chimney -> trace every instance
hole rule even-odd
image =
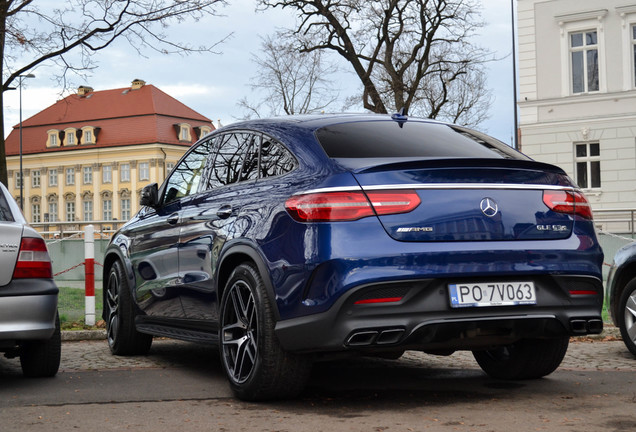
[[[85,96],[90,93],[93,92],[94,89],[92,87],[88,86],[79,86],[77,92],[78,95],[81,96]]]
[[[141,88],[147,83],[143,80],[139,79],[134,79],[132,82],[131,90],[136,90]]]

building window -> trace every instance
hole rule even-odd
[[[84,133],[84,138],[83,142],[86,143],[92,143],[93,141],[93,137],[92,130],[85,130]]]
[[[83,168],[83,184],[88,185],[92,184],[93,180],[93,173],[91,165]]]
[[[167,162],[166,165],[166,174],[169,174],[172,170],[174,168],[175,164],[174,162]]]
[[[120,181],[123,182],[129,182],[130,180],[130,164],[126,163],[124,164],[120,164],[119,168],[120,174]]]
[[[41,185],[41,174],[40,170],[32,170],[31,173],[32,187],[35,188],[39,188]]]
[[[83,211],[84,221],[92,221],[93,219],[93,204],[92,200],[84,200],[83,203]]]
[[[58,205],[57,201],[50,201],[48,205],[48,221],[50,222],[54,222],[58,220]]]
[[[112,183],[112,166],[110,165],[106,165],[102,166],[102,183]]]
[[[15,186],[16,188],[20,188],[22,184],[22,176],[20,171],[16,171],[15,174]]]
[[[70,201],[66,202],[66,221],[70,222],[74,222],[75,220],[75,202],[73,201]]]
[[[75,183],[75,169],[73,168],[67,168],[66,171],[66,185],[74,185]]]
[[[582,32],[570,33],[570,57],[571,63],[572,93],[578,93],[591,92],[599,90],[599,73],[598,44],[597,31],[586,31]]]
[[[57,169],[49,169],[48,172],[48,180],[49,186],[57,186],[58,182],[57,181]]]
[[[102,203],[103,211],[103,220],[112,220],[112,200],[110,199],[104,199]]]
[[[584,189],[597,188],[601,187],[600,145],[598,142],[597,142],[595,143],[579,143],[575,144],[575,154],[576,176],[577,183],[579,187]]]
[[[40,204],[38,203],[34,203],[31,210],[32,216],[32,221],[33,223],[37,223],[41,222],[41,211]]]
[[[147,162],[143,162],[138,164],[139,181],[146,181],[150,179],[149,170],[149,163]]]
[[[58,147],[59,145],[59,140],[58,136],[59,132],[58,130],[50,130],[48,131],[47,132],[47,141],[46,146],[49,147]]]
[[[128,198],[123,198],[125,199],[121,199],[121,220],[125,221],[129,220],[131,216],[130,205],[130,199]]]

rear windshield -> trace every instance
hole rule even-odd
[[[316,135],[325,152],[332,158],[459,158],[514,159],[531,160],[500,141],[469,129],[442,124],[408,121],[401,124],[394,121],[368,121],[333,125],[317,130]]]
[[[2,192],[1,190],[0,193],[0,221],[8,221],[13,222],[14,218],[7,201],[5,197]]]

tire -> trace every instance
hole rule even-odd
[[[630,281],[625,287],[620,297],[618,307],[617,319],[623,341],[626,346],[633,355],[636,356],[636,278]]]
[[[152,336],[137,331],[134,324],[135,314],[135,307],[127,281],[126,275],[121,262],[116,261],[110,269],[105,294],[104,307],[106,311],[106,317],[107,341],[112,354],[121,356],[132,355],[144,355],[149,352],[152,342]]]
[[[256,268],[250,263],[244,263],[235,268],[226,285],[222,296],[220,318],[220,352],[222,365],[229,380],[230,386],[236,397],[248,401],[257,401],[290,398],[298,395],[303,389],[309,377],[311,366],[309,358],[283,351],[274,332],[275,322],[273,307],[266,292],[262,278]]]
[[[483,371],[493,378],[511,380],[536,379],[548,375],[558,368],[566,354],[569,343],[569,336],[559,338],[543,339],[523,339],[512,344],[488,350],[473,351],[473,355]]]
[[[61,336],[59,316],[56,313],[55,322],[55,329],[53,334],[49,340],[37,341],[25,341],[22,345],[20,353],[20,363],[24,377],[52,377],[56,375],[59,369],[61,354]]]

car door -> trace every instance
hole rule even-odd
[[[208,140],[193,147],[176,166],[162,189],[160,204],[156,209],[144,208],[138,220],[130,228],[136,232],[130,248],[130,257],[136,276],[136,297],[139,305],[146,314],[154,317],[181,318],[185,316],[180,297],[183,287],[183,278],[179,272],[180,240],[183,221],[182,214],[193,196],[199,191],[199,187],[212,142]]]
[[[220,252],[226,242],[234,236],[233,226],[245,200],[249,199],[251,187],[258,177],[258,148],[260,136],[249,132],[232,132],[216,137],[214,155],[205,175],[206,180],[201,193],[191,197],[184,206],[181,221],[181,233],[179,243],[179,272],[183,283],[182,300],[187,319],[205,320],[209,325],[217,321],[217,308],[213,306],[218,302],[216,287],[214,285],[214,272]]]

